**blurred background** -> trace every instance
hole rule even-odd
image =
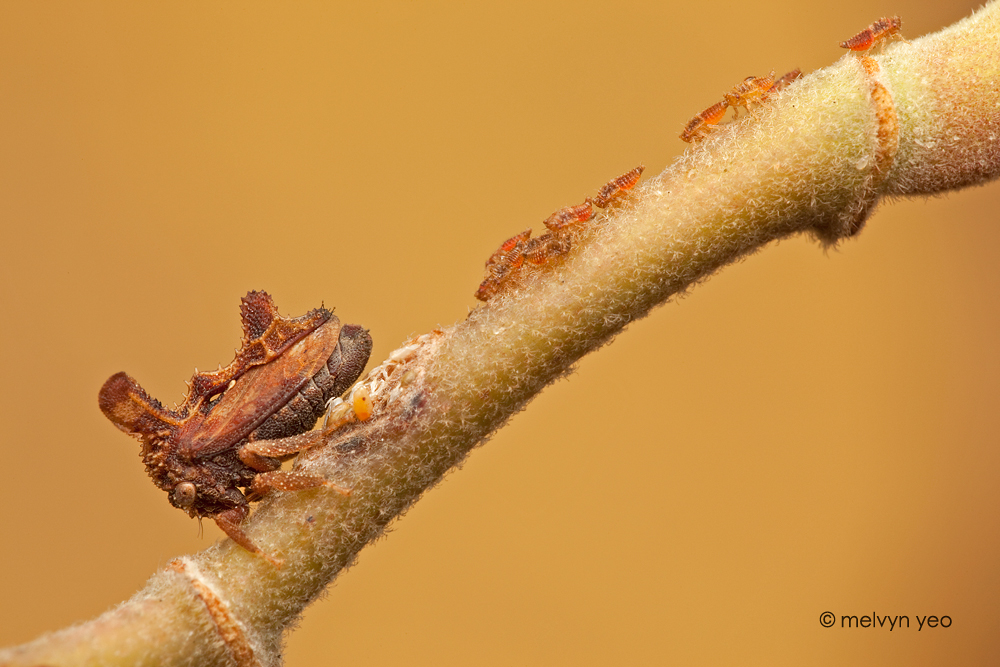
[[[747,75],[822,68],[843,55],[837,44],[882,15],[899,14],[911,39],[967,16],[978,3],[909,0],[812,4],[775,0],[737,4],[636,3],[314,3],[272,4],[4,2],[0,11],[0,341],[0,452],[6,467],[0,490],[0,646],[17,643],[99,614],[133,594],[158,567],[221,538],[213,522],[199,525],[171,506],[145,475],[137,442],[113,428],[97,409],[97,391],[108,375],[125,369],[167,405],[180,401],[193,370],[229,363],[239,342],[238,300],[249,289],[267,289],[287,316],[326,304],[344,321],[366,325],[376,340],[373,364],[409,337],[466,317],[487,256],[502,241],[641,162],[655,175],[687,147],[677,137],[687,120]],[[1000,183],[932,199],[899,201],[879,208],[861,235],[828,253],[804,237],[771,246],[630,327],[614,344],[583,360],[574,376],[551,387],[370,547],[287,639],[288,665],[526,665],[687,664],[711,665],[983,664],[1000,660],[1000,457],[999,448]],[[824,629],[818,619],[825,610],[840,615],[910,615],[910,629]],[[917,628],[916,616],[950,616],[951,628]]]

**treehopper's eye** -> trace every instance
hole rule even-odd
[[[172,492],[172,501],[175,506],[181,509],[187,510],[193,506],[196,496],[196,488],[194,484],[190,482],[182,482],[177,485]]]

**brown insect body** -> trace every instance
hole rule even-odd
[[[867,28],[861,31],[851,38],[840,43],[840,47],[856,51],[868,50],[876,43],[898,33],[901,28],[901,19],[897,16],[883,17],[873,23]]]
[[[574,238],[581,228],[581,224],[593,219],[593,206],[604,208],[611,205],[636,185],[645,167],[641,165],[604,184],[594,199],[587,198],[582,204],[562,207],[543,221],[548,231],[539,237],[531,238],[531,229],[527,230],[505,241],[486,261],[487,275],[475,293],[477,299],[487,301],[510,285],[515,276],[522,272],[526,261],[530,265],[540,267],[569,252]]]
[[[707,137],[716,124],[722,121],[726,113],[728,106],[725,101],[721,101],[707,108],[692,119],[687,125],[680,135],[681,139],[689,143],[697,141]]]
[[[802,73],[800,69],[797,68],[787,73],[776,80],[768,92],[768,95],[778,92],[786,87],[796,80],[802,77]]]
[[[319,308],[297,318],[279,317],[271,297],[266,292],[250,292],[241,302],[244,342],[232,364],[215,372],[195,374],[183,405],[171,411],[147,394],[135,380],[123,372],[112,375],[99,392],[99,405],[106,416],[120,429],[138,438],[142,444],[142,458],[155,485],[168,492],[170,503],[194,516],[210,516],[236,542],[251,552],[262,553],[239,526],[249,512],[248,501],[257,499],[272,488],[291,490],[331,484],[319,477],[279,470],[281,461],[320,442],[319,436],[308,432],[324,412],[327,400],[344,392],[358,377],[367,362],[372,343],[367,331],[357,325],[343,325],[327,309]],[[248,497],[240,488],[252,490]]]
[[[567,253],[571,247],[571,240],[567,234],[548,233],[530,240],[524,250],[524,256],[527,261],[537,266],[542,266],[556,257]]]
[[[501,286],[522,266],[524,259],[524,249],[529,240],[531,228],[505,241],[491,256],[486,262],[487,276],[482,282],[475,295],[480,301],[486,301],[500,290]]]
[[[486,262],[485,266],[489,272],[493,273],[494,268],[500,265],[509,264],[514,261],[516,257],[520,255],[522,249],[530,237],[532,229],[527,229],[502,243],[498,250],[494,252]]]
[[[593,214],[592,204],[589,199],[580,205],[563,207],[544,220],[543,223],[547,228],[553,232],[559,232],[577,224],[588,221],[592,218]]]
[[[781,90],[802,76],[801,70],[795,69],[776,80],[773,79],[774,71],[766,76],[749,76],[725,95],[723,100],[707,108],[692,119],[679,136],[683,140],[690,143],[699,141],[707,137],[724,118],[729,106],[734,109],[734,117],[738,117],[738,107],[743,106],[749,113],[754,106],[764,104],[769,96]]]
[[[774,85],[773,72],[766,76],[752,76],[748,77],[729,92],[724,95],[724,103],[734,109],[734,116],[738,116],[738,107],[743,106],[749,113],[752,105],[761,104],[765,96],[770,92]]]
[[[596,197],[591,200],[594,205],[600,208],[605,208],[609,206],[634,187],[644,170],[644,164],[639,166],[610,181],[601,188]]]

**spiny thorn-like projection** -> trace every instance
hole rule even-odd
[[[287,491],[326,486],[345,494],[350,492],[322,478],[294,471],[280,471],[280,462],[322,442],[322,432],[310,430],[324,412],[327,400],[344,392],[363,371],[373,345],[368,332],[358,325],[341,325],[337,317],[322,307],[295,318],[280,317],[269,294],[254,290],[241,300],[243,342],[233,362],[218,371],[194,374],[185,401],[173,411],[165,408],[124,371],[110,377],[99,392],[99,407],[113,424],[142,442],[141,456],[154,483],[168,493],[170,503],[194,516],[212,518],[235,543],[279,566],[282,561],[262,552],[240,526],[249,512],[249,501],[259,499],[272,489]]]

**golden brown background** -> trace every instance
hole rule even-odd
[[[0,13],[0,284],[3,481],[0,485],[0,646],[97,615],[133,593],[157,567],[220,538],[212,522],[199,531],[145,476],[135,442],[113,428],[97,410],[97,389],[110,374],[125,369],[164,402],[179,401],[192,370],[229,362],[239,339],[238,300],[248,289],[268,289],[285,315],[327,303],[345,320],[371,328],[377,361],[409,336],[465,317],[486,256],[503,240],[642,161],[655,174],[686,147],[676,135],[690,117],[748,74],[825,67],[843,54],[836,44],[883,14],[900,14],[911,38],[966,16],[977,3],[928,1],[805,3],[781,1],[717,4],[653,2],[609,3],[291,3],[284,7],[238,3],[3,3]],[[827,254],[803,237],[767,249],[636,324],[543,395],[421,502],[314,606],[287,643],[289,665],[680,665],[983,664],[1000,660],[1000,454],[998,448],[1000,184],[937,199],[900,201],[880,208],[860,237]],[[818,616],[828,610],[838,614],[910,615],[909,630],[822,628]],[[917,630],[915,615],[950,615],[953,627]]]

